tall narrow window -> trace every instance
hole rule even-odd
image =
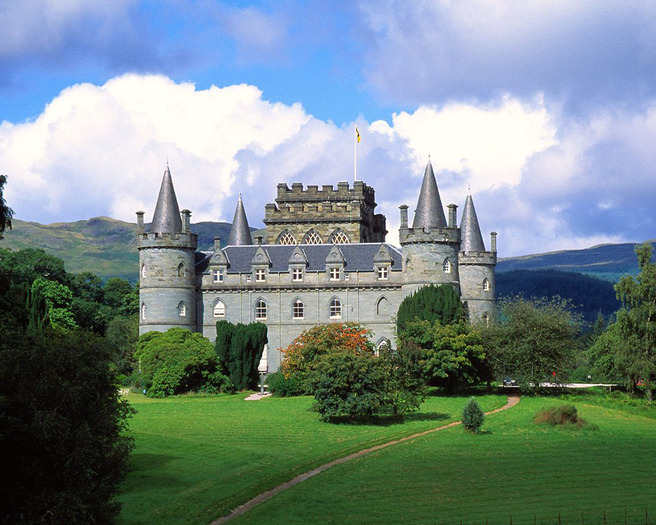
[[[256,302],[255,309],[255,318],[258,320],[266,320],[267,318],[267,305],[264,300],[260,299]]]
[[[329,311],[331,319],[342,319],[342,305],[340,300],[336,298],[333,298],[330,303]]]
[[[147,308],[144,302],[141,307],[141,319],[144,320],[146,319]]]
[[[182,262],[178,267],[178,277],[186,277],[187,275],[187,271],[185,266]]]
[[[225,318],[226,313],[226,309],[225,304],[220,300],[218,300],[215,304],[213,310],[213,316],[216,318]]]
[[[304,317],[304,304],[300,299],[296,299],[293,303],[292,308],[292,317],[295,319],[303,319]]]
[[[141,266],[141,277],[144,278],[146,277],[147,273],[147,268],[145,264]]]
[[[443,265],[443,269],[444,273],[451,273],[451,263],[449,259],[448,258],[444,260]]]
[[[184,302],[180,302],[178,306],[179,316],[182,317],[186,317],[187,313],[187,307],[185,303]]]
[[[490,291],[490,284],[488,279],[486,277],[483,281],[483,291]]]

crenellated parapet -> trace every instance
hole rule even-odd
[[[198,239],[198,235],[193,233],[144,233],[137,233],[137,246],[139,250],[146,248],[158,248],[197,249]]]
[[[402,246],[409,244],[425,244],[442,243],[447,244],[460,245],[460,228],[445,228],[400,228],[399,233],[399,241]]]

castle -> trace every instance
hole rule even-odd
[[[400,249],[385,242],[386,222],[384,215],[375,213],[375,189],[358,180],[351,187],[344,181],[333,187],[278,184],[276,202],[265,205],[266,234],[253,241],[241,197],[238,202],[227,247],[222,248],[217,237],[212,251],[197,251],[197,235],[190,230],[191,211],[179,209],[169,168],[165,171],[149,232],[145,231],[144,212],[137,212],[138,226],[137,242],[140,262],[140,334],[182,326],[214,340],[216,336],[216,321],[223,319],[236,323],[264,322],[268,328],[270,372],[277,370],[281,360],[281,351],[303,331],[317,324],[354,321],[362,324],[373,332],[375,346],[390,344],[394,339],[395,316],[402,299],[421,287],[430,284],[451,284],[459,290],[472,322],[487,322],[494,313],[495,303],[496,232],[491,234],[491,251],[485,249],[471,195],[467,196],[461,222],[457,227],[457,205],[448,205],[448,221],[444,211],[430,160],[426,167],[412,226],[408,222],[408,206],[400,206]]]

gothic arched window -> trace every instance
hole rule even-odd
[[[449,259],[447,258],[446,258],[443,263],[443,269],[444,273],[451,273],[451,263]]]
[[[145,304],[146,303],[142,303],[141,310],[141,319],[144,320],[146,319],[147,308]]]
[[[303,240],[303,244],[322,244],[323,242],[320,236],[316,230],[314,229],[310,229],[305,235]]]
[[[181,317],[186,317],[187,313],[187,306],[185,302],[180,302],[178,306],[178,310],[180,318]]]
[[[258,299],[255,305],[255,318],[258,320],[263,320],[267,319],[267,305],[265,301],[261,299]]]
[[[179,267],[178,265],[177,273],[178,277],[186,277],[187,275],[187,271],[185,266],[184,263],[180,263]]]
[[[330,302],[329,309],[329,314],[331,319],[342,319],[342,305],[341,301],[337,298],[333,298]]]
[[[490,284],[488,279],[486,278],[485,278],[482,283],[483,291],[490,291]]]
[[[296,240],[292,233],[288,229],[284,229],[278,237],[277,244],[286,245],[293,245],[297,244]]]
[[[351,242],[345,232],[341,229],[337,229],[330,235],[329,243],[334,244],[346,244]]]
[[[213,308],[213,317],[218,318],[225,318],[226,312],[226,308],[225,304],[221,300],[217,300]]]
[[[303,319],[304,317],[304,303],[299,299],[295,299],[293,303],[292,304],[292,317],[295,319]]]

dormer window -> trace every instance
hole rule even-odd
[[[295,282],[302,282],[303,280],[303,270],[300,268],[293,268],[292,271],[292,281]]]
[[[256,282],[265,282],[266,280],[266,273],[264,269],[259,269],[255,270],[255,278]]]
[[[213,270],[212,274],[213,276],[213,281],[216,283],[220,283],[224,282],[224,275],[222,270]]]
[[[388,278],[388,267],[386,266],[382,266],[377,268],[377,274],[378,280],[387,280]]]
[[[329,270],[330,280],[333,281],[339,281],[341,277],[341,269],[339,268],[330,268]]]

